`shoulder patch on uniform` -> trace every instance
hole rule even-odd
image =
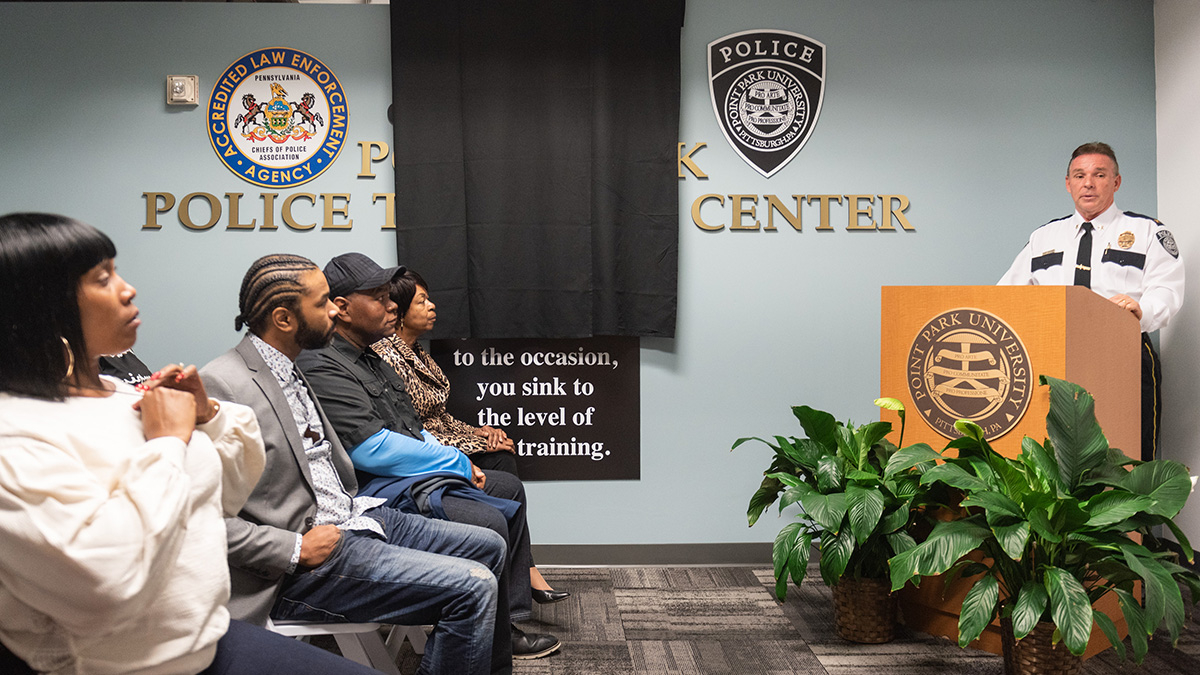
[[[1161,226],[1163,224],[1155,218],[1142,214],[1130,211],[1125,211],[1124,214],[1129,217],[1140,218],[1150,220]]]
[[[1170,231],[1165,229],[1162,229],[1155,232],[1158,240],[1165,250],[1175,258],[1178,258],[1179,252],[1177,245]]]

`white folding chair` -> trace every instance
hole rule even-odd
[[[427,639],[427,634],[422,626],[408,625],[393,625],[386,641],[386,645],[394,660],[406,637],[411,644],[415,654],[423,655]]]
[[[276,623],[268,619],[267,629],[282,635],[304,639],[317,635],[332,635],[344,657],[382,672],[388,675],[400,675],[395,662],[395,653],[385,643],[380,634],[380,623]],[[424,645],[424,634],[419,627],[412,627],[421,633],[422,650]],[[401,643],[406,633],[402,633],[397,641]],[[392,629],[394,635],[397,628],[411,628],[397,626]]]

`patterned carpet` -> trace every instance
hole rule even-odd
[[[572,591],[572,598],[554,605],[535,607],[535,620],[522,625],[526,630],[552,632],[564,642],[562,650],[548,658],[515,663],[515,675],[607,675],[627,673],[773,675],[958,674],[1002,675],[1001,658],[982,651],[962,650],[947,640],[901,629],[897,640],[883,645],[858,645],[843,641],[834,634],[831,596],[814,568],[802,589],[790,588],[787,603],[776,603],[769,589],[774,585],[770,570],[740,567],[642,567],[634,568],[542,568],[552,586]],[[1159,675],[1200,674],[1200,624],[1193,619],[1175,651],[1165,637],[1152,641],[1151,653],[1142,667],[1119,661],[1111,650],[1085,662],[1084,673],[1151,673]],[[401,673],[416,671],[417,657],[409,651],[400,652]]]

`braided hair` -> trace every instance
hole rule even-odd
[[[240,331],[245,324],[254,334],[260,334],[273,310],[279,306],[298,313],[300,297],[304,289],[300,279],[302,273],[319,269],[315,263],[301,256],[289,254],[272,254],[260,258],[254,262],[244,276],[239,293],[239,313],[235,318],[235,330]]]

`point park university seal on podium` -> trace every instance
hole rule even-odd
[[[1007,433],[1018,423],[1028,408],[1031,388],[1031,368],[1027,351],[1019,336],[1000,318],[983,310],[972,308],[960,308],[944,312],[931,319],[917,333],[907,358],[907,376],[909,392],[920,415],[933,429],[950,439],[962,436],[953,426],[958,419],[965,419],[980,425],[987,440],[993,440]]]

